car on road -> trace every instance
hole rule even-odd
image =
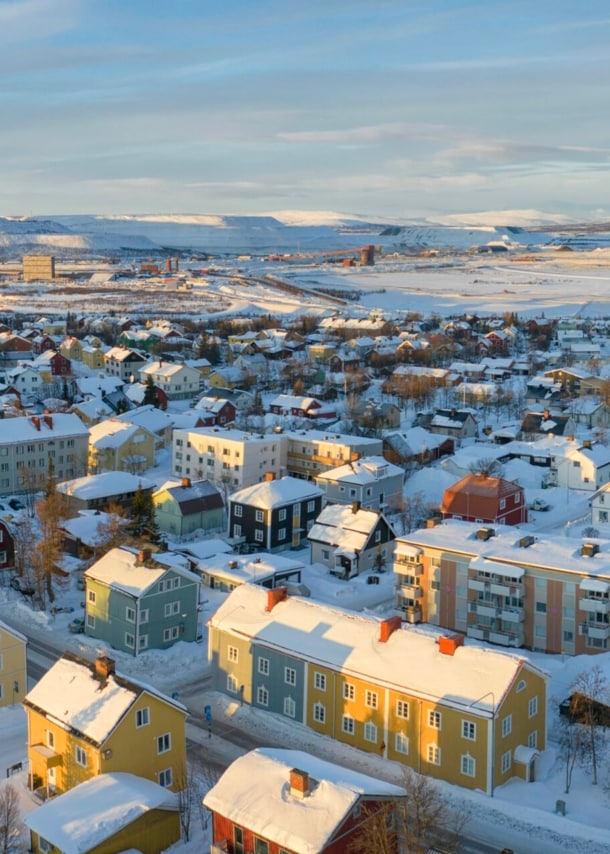
[[[69,632],[78,634],[84,633],[85,627],[85,623],[84,619],[80,618],[75,618],[68,624]]]
[[[25,506],[18,498],[12,498],[8,500],[8,505],[15,511],[22,510]]]

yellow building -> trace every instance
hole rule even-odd
[[[178,790],[186,761],[185,723],[186,709],[179,703],[115,672],[114,660],[101,656],[92,664],[66,652],[27,695],[23,701],[28,721],[28,754],[30,773],[30,788],[62,793],[97,775],[127,771],[152,781],[167,789]]]
[[[61,343],[59,349],[61,354],[68,359],[76,361],[83,361],[83,346],[81,341],[73,336],[67,336]]]
[[[103,371],[105,367],[104,351],[100,347],[84,345],[82,349],[82,362],[91,369],[97,371]]]
[[[0,621],[0,707],[11,705],[20,702],[27,689],[27,673],[26,654],[27,638],[17,631]]]
[[[22,260],[23,272],[23,281],[47,280],[55,278],[55,259],[53,256],[39,255],[31,255],[29,256],[23,256]]]
[[[31,833],[31,850],[43,854],[60,854],[67,851],[78,851],[84,854],[114,854],[119,851],[137,851],[143,854],[159,854],[181,839],[178,796],[152,782],[128,773],[115,773],[99,775],[48,801],[39,808],[28,813],[24,820]]]
[[[114,418],[110,418],[92,426],[89,432],[89,470],[92,474],[107,471],[126,471],[134,474],[146,470],[155,464],[155,436],[142,426]]]
[[[381,620],[329,607],[309,599],[287,597],[285,589],[267,590],[246,583],[233,591],[209,621],[209,655],[216,690],[240,696],[243,702],[294,719],[318,732],[367,752],[406,764],[418,772],[493,795],[494,788],[514,777],[533,781],[537,756],[546,746],[546,703],[547,675],[522,657],[464,644],[464,635],[432,637],[403,624],[399,616]]]

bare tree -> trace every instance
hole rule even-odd
[[[565,794],[569,794],[571,786],[573,771],[576,765],[582,763],[584,732],[583,728],[575,723],[571,715],[560,716],[555,729],[555,737],[559,747],[559,754],[560,760],[565,772],[565,783],[564,790]]]
[[[17,850],[17,839],[19,835],[21,826],[21,814],[19,804],[19,796],[16,787],[10,783],[5,783],[0,789],[0,854],[8,854],[12,851]]]
[[[492,457],[487,458],[481,458],[473,462],[469,467],[469,471],[473,474],[483,477],[494,477],[501,478],[503,475],[503,468],[500,462],[496,459]]]
[[[399,836],[396,819],[396,802],[383,803],[377,802],[374,804],[366,804],[362,805],[361,821],[356,838],[352,840],[347,849],[350,854],[369,854],[373,852],[377,854],[394,854],[398,851]]]
[[[599,756],[602,746],[600,731],[603,727],[603,722],[600,712],[600,707],[608,698],[608,683],[601,666],[596,664],[591,669],[578,674],[572,685],[573,694],[570,710],[575,717],[585,726],[588,735],[587,742],[587,752],[593,778],[593,784],[596,785],[598,781],[598,766]]]

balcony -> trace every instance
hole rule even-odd
[[[489,631],[489,642],[509,647],[518,647],[522,646],[524,641],[523,634],[519,631],[514,633],[510,632]]]
[[[525,617],[524,609],[506,608],[502,608],[499,615],[502,620],[506,622],[516,623],[523,622]]]
[[[467,629],[467,636],[476,639],[487,641],[489,640],[490,631],[487,629],[483,629],[477,626],[469,626]]]
[[[579,624],[579,635],[583,636],[587,636],[591,638],[605,640],[610,637],[610,624],[604,623],[582,622],[584,623]]]
[[[405,555],[395,554],[394,557],[394,562],[401,567],[407,566],[410,575],[420,576],[423,574],[424,570],[423,564]]]
[[[479,592],[485,592],[489,583],[488,582],[473,578],[468,578],[468,589],[473,590]]]
[[[481,602],[476,600],[469,603],[469,609],[471,613],[475,613],[479,616],[490,618],[497,618],[500,614],[500,608],[494,604],[486,602]]]
[[[589,597],[585,596],[579,600],[579,605],[580,609],[588,613],[598,613],[608,615],[610,612],[610,600],[607,598],[603,598]]]
[[[419,585],[414,583],[410,583],[401,579],[399,579],[397,586],[398,591],[406,597],[414,599],[422,598],[424,593],[423,588]]]

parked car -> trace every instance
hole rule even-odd
[[[68,625],[69,631],[72,633],[84,633],[85,627],[85,623],[84,619],[80,618],[74,618]]]
[[[538,498],[529,505],[531,510],[538,511],[549,511],[552,506],[542,499]]]
[[[34,587],[23,578],[20,576],[13,576],[10,580],[10,587],[14,590],[26,596],[33,596],[36,592]]]
[[[24,509],[25,505],[17,498],[12,498],[8,500],[8,505],[15,511]]]

